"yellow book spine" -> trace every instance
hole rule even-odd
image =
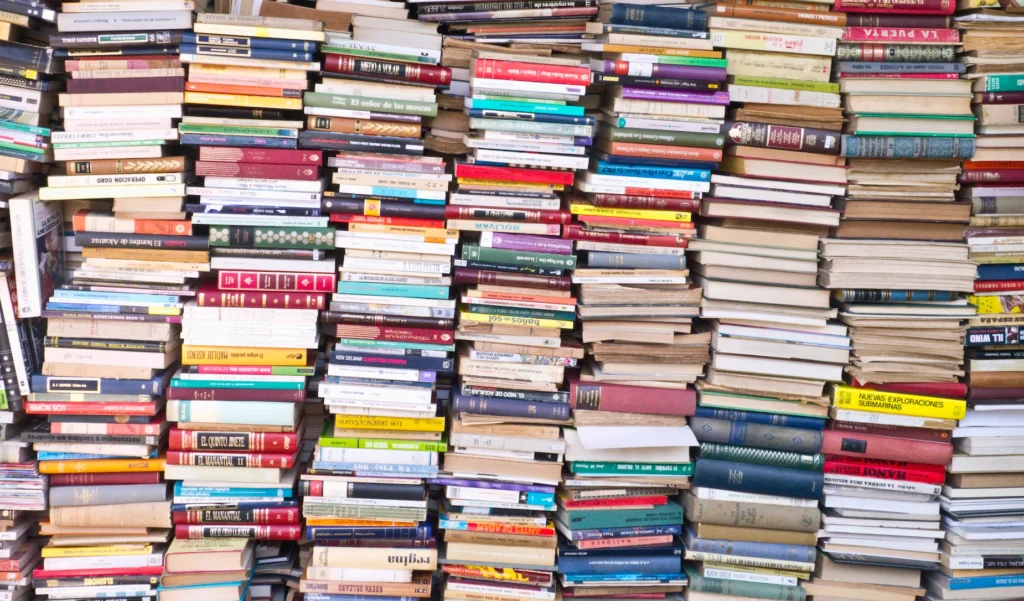
[[[305,521],[308,526],[360,526],[383,527],[389,526],[402,527],[415,527],[419,522],[386,521],[337,518],[307,518]]]
[[[322,42],[326,39],[323,31],[308,31],[244,25],[225,25],[209,23],[196,23],[193,28],[196,33],[204,33],[226,35],[233,35],[263,38],[275,38],[305,40]]]
[[[531,327],[550,328],[573,329],[574,325],[574,321],[562,320],[534,318],[462,312],[460,314],[460,320],[465,321],[481,323],[491,323]]]
[[[164,458],[156,459],[141,459],[137,460],[121,459],[62,460],[45,460],[39,462],[39,470],[41,474],[92,473],[141,472],[164,472]]]
[[[152,545],[105,545],[103,546],[65,547],[54,547],[50,546],[44,547],[41,551],[41,556],[45,558],[50,557],[78,557],[144,555],[152,553]]]
[[[304,366],[308,364],[308,349],[249,348],[245,347],[225,347],[190,345],[182,345],[182,363],[186,365],[208,364],[213,365],[259,365]]]
[[[641,219],[680,222],[690,222],[692,218],[692,213],[682,211],[648,210],[601,207],[584,204],[571,204],[571,214]]]
[[[998,314],[1021,313],[1024,302],[1024,295],[994,296],[983,296],[967,295],[968,302],[976,307],[979,314]]]
[[[357,416],[337,414],[335,422],[335,428],[386,430],[411,431],[442,432],[445,428],[445,417],[425,418],[404,418],[369,416]]]
[[[722,58],[722,53],[718,51],[694,50],[688,49],[640,46],[617,44],[602,44],[602,51],[606,53],[626,53],[675,56],[703,58]]]
[[[946,419],[961,419],[965,416],[967,403],[963,400],[887,392],[841,386],[837,386],[834,391],[833,402],[835,407],[853,410],[920,417]]]
[[[287,110],[302,110],[302,98],[284,98],[212,93],[185,91],[185,103],[204,104],[223,106],[258,108],[269,108]]]

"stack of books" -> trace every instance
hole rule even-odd
[[[827,453],[823,525],[820,534],[822,555],[813,582],[805,587],[809,594],[851,599],[860,598],[870,590],[875,594],[885,593],[907,601],[922,594],[921,571],[939,568],[939,541],[945,536],[940,526],[939,489],[953,453],[951,432],[966,410],[966,402],[953,396],[964,393],[962,384],[945,384],[915,383],[868,387],[836,386],[833,391],[833,419],[824,435],[823,451]]]
[[[161,479],[164,463],[163,459],[56,459],[39,461],[39,472],[50,476],[48,519],[39,524],[39,534],[49,538],[42,550],[43,563],[32,573],[36,593],[55,598],[94,598],[127,595],[140,598],[154,598],[166,546],[171,538],[170,502],[166,500],[167,486]]]
[[[223,599],[231,601],[249,599],[248,592],[257,553],[253,542],[244,538],[206,539],[196,540],[178,537],[174,539],[168,547],[165,555],[160,579],[159,598],[165,601],[188,601],[198,599]]]
[[[571,0],[554,5],[538,0],[523,2],[504,0],[488,3],[459,0],[410,0],[418,20],[431,24],[444,24],[446,35],[458,40],[472,41],[488,45],[510,45],[530,51],[551,49],[558,52],[579,53],[581,43],[592,36],[588,34],[587,24],[600,10],[595,0]]]
[[[3,566],[6,573],[1,581],[5,591],[13,601],[26,601],[32,598],[34,592],[46,584],[33,580],[32,573],[41,564],[40,541],[36,539],[33,525],[38,519],[32,512],[18,509],[7,509],[12,505],[6,501],[9,496],[8,490],[16,486],[22,490],[17,494],[27,500],[29,488],[35,482],[40,493],[38,497],[39,504],[45,506],[45,476],[40,476],[33,462],[20,465],[10,464],[0,466],[0,473],[5,478],[4,509],[0,510],[0,535],[4,540]]]
[[[858,0],[838,4],[839,9],[887,21],[888,27],[847,25],[837,52],[838,74],[848,120],[842,144],[844,156],[850,157],[850,186],[843,202],[844,218],[835,235],[841,238],[865,238],[961,241],[962,227],[970,215],[970,206],[955,201],[959,162],[974,153],[974,116],[971,110],[971,82],[958,78],[964,67],[958,61],[959,33],[948,24],[953,4],[933,3],[927,6],[895,4],[882,7]]]

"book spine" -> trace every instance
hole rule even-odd
[[[695,591],[713,594],[762,599],[774,601],[806,601],[806,594],[800,586],[786,586],[775,584],[705,577],[699,574],[688,574],[688,587]]]
[[[916,158],[939,159],[968,159],[973,156],[975,145],[973,138],[916,137],[892,137],[843,135],[840,156],[864,158]]]
[[[843,34],[842,41],[868,43],[884,44],[896,41],[904,43],[927,43],[931,44],[940,43],[955,44],[960,42],[958,30],[952,29],[941,29],[920,27],[916,26],[910,27],[866,27],[854,26],[846,27]]]
[[[825,464],[825,456],[821,454],[804,454],[755,448],[714,443],[702,443],[700,447],[700,458],[705,458],[756,464],[774,467],[820,471]]]
[[[481,78],[518,81],[530,81],[546,83],[590,85],[591,81],[590,68],[579,68],[507,61],[502,61],[491,59],[476,59],[474,63],[474,76]]]
[[[422,132],[422,126],[418,123],[405,123],[364,119],[318,116],[309,116],[307,122],[307,129],[350,134],[419,138]]]
[[[126,341],[79,339],[47,336],[43,338],[44,347],[53,348],[72,348],[129,351],[161,353],[166,352],[166,342]]]
[[[173,511],[172,518],[175,524],[221,524],[230,523],[272,525],[299,524],[300,514],[298,509],[293,507],[284,508],[208,509],[200,509],[180,511]]]
[[[577,225],[570,225],[565,228],[563,237],[575,240],[646,246],[659,246],[681,248],[686,248],[689,239],[684,236],[637,234],[618,232],[603,232],[587,230]]]
[[[892,14],[937,15],[948,15],[953,13],[957,3],[950,0],[924,0],[920,2],[912,2],[905,0],[835,0],[834,10],[841,12],[862,12]]]
[[[573,409],[580,410],[620,412],[632,412],[663,415],[689,416],[694,414],[696,403],[696,393],[692,390],[660,390],[658,395],[651,394],[654,389],[634,386],[624,386],[612,384],[589,383],[585,384],[576,380],[570,380],[570,405]]]
[[[686,495],[684,499],[685,509],[689,520],[703,525],[704,523],[717,525],[778,530],[790,530],[794,532],[816,532],[821,522],[821,513],[817,507],[796,507],[778,506],[756,503],[719,501],[698,499],[692,495]]]
[[[297,540],[301,538],[302,529],[300,525],[259,525],[255,524],[241,525],[211,525],[179,524],[174,527],[175,538],[188,539],[237,538],[247,538],[255,540],[271,540],[280,541]]]
[[[130,248],[176,250],[207,250],[209,246],[207,239],[200,236],[171,236],[144,234],[100,233],[75,231],[75,243],[80,246],[94,248]]]
[[[326,300],[324,294],[300,294],[281,292],[266,292],[252,293],[202,289],[196,296],[197,305],[209,307],[240,307],[263,308],[304,309],[324,309]]]
[[[872,459],[868,458],[830,457],[825,462],[823,468],[825,474],[837,474],[858,477],[892,480],[903,480],[931,484],[942,484],[945,479],[944,470],[936,469],[935,465],[921,464],[912,464],[905,462]]]
[[[384,315],[378,314],[374,315],[358,313],[351,313],[336,311],[324,311],[320,317],[321,321],[326,324],[344,324],[389,327],[401,327],[423,329],[430,329],[451,330],[455,325],[453,319],[436,319],[421,317],[413,317]]]
[[[682,557],[660,557],[638,558],[625,556],[615,557],[575,557],[559,556],[559,571],[566,574],[605,574],[628,573],[646,573],[669,574],[682,572]]]
[[[250,271],[218,270],[218,283],[219,290],[274,291],[283,291],[292,290],[302,292],[329,293],[335,291],[335,274],[312,274],[296,272],[262,272]]]
[[[241,389],[209,388],[185,388],[172,386],[167,388],[166,399],[187,400],[218,401],[247,401],[256,400],[256,396],[261,400],[279,402],[302,402],[305,398],[305,390],[269,390],[265,389],[256,391]]]
[[[698,417],[722,420],[739,421],[766,424],[800,429],[823,430],[826,424],[826,420],[822,418],[778,414],[750,411],[719,409],[708,407],[697,407],[695,414]]]
[[[50,507],[61,507],[107,505],[125,503],[141,503],[162,501],[166,498],[167,490],[167,485],[163,483],[155,484],[127,485],[68,486],[64,487],[54,487],[49,490],[49,499]]]
[[[318,173],[316,166],[304,165],[284,165],[245,163],[233,163],[202,161],[196,161],[195,166],[195,175],[200,176],[210,176],[252,178],[288,179],[311,181],[317,179]]]
[[[687,549],[699,552],[761,558],[785,561],[808,563],[814,563],[816,556],[816,547],[812,546],[725,540],[719,540],[690,537],[687,544]]]
[[[240,453],[203,453],[176,451],[167,451],[166,456],[168,464],[177,465],[206,466],[290,469],[294,464],[295,455]]]
[[[933,45],[858,43],[842,43],[837,46],[835,57],[838,61],[875,62],[918,63],[955,62],[957,55],[957,47],[952,45],[937,46]]]
[[[962,400],[909,394],[904,394],[843,386],[839,386],[834,389],[833,406],[841,408],[862,411],[872,411],[885,413],[942,419],[963,419],[966,411],[966,402]]]
[[[951,27],[951,18],[943,15],[912,15],[892,13],[846,13],[846,27],[890,27],[913,28],[931,28],[943,29]]]
[[[703,11],[689,9],[677,10],[671,7],[636,5],[612,5],[610,23],[618,25],[635,25],[640,26],[702,31],[707,29],[707,15]]]
[[[367,76],[446,86],[451,83],[451,69],[444,67],[412,64],[360,58],[351,56],[332,54],[324,55],[323,70],[336,73]]]
[[[146,473],[87,473],[53,474],[48,478],[52,487],[64,487],[94,485],[123,485],[146,484],[155,484],[160,482],[161,474],[157,472],[150,472]]]
[[[945,466],[952,458],[953,446],[947,443],[938,443],[859,433],[846,433],[833,430],[826,430],[823,437],[822,452],[833,455],[885,459],[897,461],[912,461]]]
[[[566,523],[572,530],[608,528],[619,526],[626,523],[638,526],[655,526],[677,524],[683,520],[679,505],[670,505],[648,510],[613,510],[591,511],[576,511],[568,512]]]
[[[725,135],[731,143],[739,145],[833,155],[839,154],[841,147],[841,135],[837,132],[812,128],[792,127],[750,122],[733,122],[726,123]]]
[[[406,539],[411,540],[427,540],[432,534],[432,528],[427,524],[426,526],[403,527],[324,527],[310,526],[306,528],[307,539],[315,541],[353,541]]]
[[[453,285],[460,285],[493,284],[547,290],[558,290],[563,291],[571,289],[571,278],[567,277],[543,276],[537,276],[522,274],[502,273],[490,271],[484,271],[476,269],[455,268],[453,279]]]
[[[822,474],[818,472],[781,468],[702,458],[697,463],[693,479],[693,485],[703,487],[759,494],[786,496],[799,498],[816,499],[821,498],[824,484]],[[696,432],[700,427],[693,427]]]
[[[822,432],[817,430],[808,430],[765,424],[694,417],[691,421],[691,427],[699,441],[744,446],[749,445],[773,450],[812,454],[820,451],[822,440]]]
[[[532,402],[515,400],[468,396],[460,393],[456,393],[453,400],[453,409],[473,414],[489,415],[513,417],[527,417],[557,420],[565,420],[569,418],[569,405],[557,403]]]
[[[492,209],[456,206],[449,205],[444,207],[442,218],[450,219],[471,219],[536,223],[567,224],[571,221],[571,214],[563,211],[535,211]],[[426,218],[435,218],[431,216]]]
[[[69,79],[66,83],[66,92],[74,94],[101,93],[160,92],[179,92],[184,90],[184,77],[152,77],[150,78],[95,79]]]
[[[559,255],[544,253],[498,249],[466,244],[462,248],[462,258],[468,260],[476,260],[488,262],[533,265],[540,265],[553,268],[566,269],[576,269],[576,255]]]
[[[297,449],[297,439],[294,433],[221,432],[175,429],[170,430],[169,445],[170,450],[231,451],[251,451],[284,453],[293,452]]]

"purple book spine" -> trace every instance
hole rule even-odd
[[[725,106],[729,104],[729,97],[728,92],[717,92],[710,94],[705,94],[667,90],[630,87],[623,87],[622,98],[651,100],[673,102],[682,102],[698,104],[720,105]]]
[[[524,492],[547,493],[555,493],[555,487],[511,483],[480,480],[472,480],[442,477],[429,479],[427,483],[440,485],[482,488],[498,490],[507,490]]]
[[[484,232],[490,235],[490,248],[501,249],[569,255],[573,253],[573,241],[556,238],[548,238],[536,236],[511,234],[493,232]]]
[[[618,61],[605,59],[603,72],[640,77],[658,77],[668,79],[690,79],[704,81],[724,81],[727,76],[726,69],[718,67],[705,67],[681,65],[629,62],[625,73],[616,68]]]

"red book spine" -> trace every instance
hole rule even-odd
[[[286,454],[243,453],[168,451],[166,455],[167,464],[198,466],[238,467],[261,468],[277,468],[288,469],[294,465],[295,456]]]
[[[952,444],[910,440],[903,438],[866,434],[841,432],[834,430],[824,430],[821,453],[850,457],[861,457],[899,461],[912,461],[931,464],[944,465],[950,461],[953,453]]]
[[[852,476],[884,479],[901,480],[931,484],[943,484],[945,480],[945,471],[944,466],[880,460],[862,459],[846,457],[827,457],[823,468],[825,473],[839,474]]]
[[[114,568],[96,568],[72,570],[55,570],[35,569],[32,573],[33,578],[45,579],[48,578],[83,578],[109,576],[142,575],[149,575],[160,576],[163,572],[163,566],[145,566],[147,567],[127,568],[122,567]]]
[[[319,170],[317,166],[301,165],[238,163],[203,161],[196,161],[195,166],[195,174],[201,176],[212,176],[277,179],[310,181],[315,180],[319,177]]]
[[[861,388],[869,388],[873,390],[928,396],[962,399],[966,397],[968,389],[967,385],[960,383],[933,383],[929,382],[884,384],[865,384],[853,379],[850,386]],[[1024,287],[1024,281],[1021,286]]]
[[[164,420],[162,419],[149,424],[133,424],[129,423],[123,424],[95,424],[105,426],[105,434],[119,436],[147,436],[158,435],[161,431]],[[71,429],[69,424],[60,422],[55,422],[50,424],[50,432],[55,434],[60,433],[68,433]]]
[[[322,165],[324,152],[313,150],[269,149],[248,147],[220,147],[200,146],[199,161],[230,162],[271,164],[306,165]]]
[[[325,308],[325,294],[312,294],[281,292],[242,292],[222,291],[210,286],[206,286],[198,291],[196,298],[198,306],[223,307],[270,308],[281,309],[316,309],[321,310]]]
[[[1013,291],[1020,290],[1024,290],[1024,280],[994,280],[990,281],[974,281],[974,291],[979,292]]]
[[[654,197],[635,195],[595,194],[593,198],[593,204],[599,207],[641,209],[650,210],[697,211],[700,206],[700,198],[695,198],[693,192],[680,191],[683,195],[676,197]]]
[[[335,274],[314,274],[295,272],[268,272],[221,270],[218,274],[218,288],[222,290],[270,291],[291,290],[302,292],[317,292],[322,293],[335,292]]]
[[[305,390],[249,390],[227,389],[167,387],[166,398],[170,400],[235,400],[248,401],[301,402],[305,400]]]
[[[428,220],[409,218],[382,216],[355,215],[336,213],[331,213],[329,220],[335,223],[366,223],[387,225],[406,226],[444,229],[446,224],[443,220]]]
[[[1024,161],[975,161],[969,160],[964,162],[964,169],[971,170],[1017,170],[1024,169]]]
[[[323,496],[323,480],[304,480],[300,482],[299,494],[303,496]]]
[[[990,92],[981,94],[981,104],[1024,104],[1024,92]]]
[[[563,233],[564,238],[575,240],[630,244],[641,246],[651,246],[685,248],[688,243],[688,237],[680,235],[662,235],[640,234],[588,230],[576,225],[568,225]]]
[[[444,67],[423,65],[362,58],[352,56],[332,54],[324,54],[323,71],[369,77],[441,85],[449,85],[451,81],[451,69]]]
[[[498,167],[460,163],[456,165],[455,173],[456,177],[489,180],[499,180],[523,182],[571,185],[574,180],[574,172],[512,167]],[[722,153],[719,151],[719,161]]]
[[[121,473],[115,472],[113,473],[88,473],[54,474],[50,476],[50,487],[67,486],[98,485],[109,485],[154,484],[160,482],[161,472],[133,472]]]
[[[457,564],[446,564],[439,566],[444,573],[474,579],[480,579],[487,580],[492,578],[492,569],[485,566],[473,566]],[[538,570],[527,570],[516,568],[502,568],[503,572],[510,572],[515,575],[516,581],[526,584],[542,586],[550,586],[553,580],[550,572],[545,572]]]
[[[567,509],[578,508],[607,507],[618,507],[627,508],[634,505],[661,505],[667,503],[667,496],[649,496],[645,497],[635,497],[623,499],[604,499],[582,500],[564,500],[563,503]]]
[[[987,169],[983,170],[967,170],[962,173],[959,180],[966,183],[983,182],[997,182],[1001,183],[1024,182],[1024,169]]]
[[[297,448],[297,433],[219,432],[195,430],[185,430],[174,428],[170,430],[169,441],[169,449],[177,451],[188,450],[224,450],[274,452],[294,452]]]
[[[859,13],[863,12],[874,13],[898,14],[947,15],[951,14],[955,11],[956,2],[952,0],[836,0],[833,7],[835,11]]]
[[[957,43],[960,41],[957,29],[950,29],[903,27],[846,27],[841,41],[850,42],[893,43],[902,44],[943,43]]]
[[[660,415],[691,416],[695,414],[696,404],[696,392],[692,387],[680,390],[672,389],[658,389],[639,386],[627,386],[603,383],[586,383],[570,378],[570,404],[573,409]]]
[[[475,64],[474,76],[482,78],[505,80],[575,85],[589,85],[591,81],[591,73],[589,68],[580,68],[508,61],[502,61],[491,59],[476,59]]]
[[[928,428],[909,427],[885,424],[866,424],[854,422],[838,421],[833,421],[828,425],[829,429],[843,432],[893,437],[930,442],[951,443],[950,431]]]
[[[487,284],[501,285],[546,290],[571,290],[571,278],[556,276],[538,276],[534,275],[487,271],[469,268],[456,268],[453,280],[454,285],[468,284],[466,285]]]
[[[0,559],[0,572],[7,572],[8,574],[3,576],[5,580],[17,580],[21,579],[20,571],[25,567],[26,559],[31,558],[30,550],[35,551],[27,548],[19,551],[16,557],[5,559]]]
[[[43,415],[56,414],[105,415],[154,415],[157,410],[156,403],[148,402],[123,403],[87,402],[61,403],[57,402],[36,402],[28,401],[24,403],[26,413]]]
[[[299,540],[301,533],[301,527],[297,525],[268,525],[246,524],[220,525],[207,525],[179,524],[175,527],[175,538],[188,539],[221,538],[248,538],[258,540]]]
[[[468,219],[538,223],[567,224],[571,222],[572,216],[569,212],[557,211],[543,211],[481,208],[447,205],[445,209],[445,218],[450,219]]]
[[[384,327],[346,324],[336,324],[336,336],[340,338],[354,338],[375,340],[440,344],[452,344],[454,340],[454,332],[449,330],[438,330],[422,328]]]
[[[298,523],[300,519],[295,508],[267,508],[263,509],[245,510],[247,517],[251,517],[253,524],[268,525],[281,525]],[[204,519],[204,513],[211,517],[217,517],[217,510],[205,510],[179,511],[172,512],[172,519],[175,524],[191,524],[218,523],[223,524],[223,522],[213,522]],[[234,516],[239,510],[230,509],[223,512]]]

